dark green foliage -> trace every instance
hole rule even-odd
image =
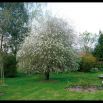
[[[96,59],[93,55],[89,54],[84,54],[86,55],[82,56],[80,66],[80,70],[79,71],[85,72],[89,72],[91,69],[95,67],[96,63]]]
[[[99,70],[103,71],[103,62],[98,61],[96,64],[96,66]]]
[[[10,54],[4,53],[3,56],[3,61],[4,75],[6,77],[15,77],[17,72],[16,65],[16,56],[12,54]]]
[[[16,54],[18,44],[22,41],[24,40],[22,39],[26,36],[24,35],[28,30],[27,24],[28,22],[28,16],[25,6],[24,8],[24,3],[1,3],[0,6],[1,11],[0,12],[0,27],[2,35],[6,36],[6,37],[8,36],[12,38],[9,40],[9,48],[11,48],[13,53]]]
[[[3,38],[2,36],[2,41],[5,45],[6,48],[10,48],[5,52],[8,52],[9,49],[11,49],[11,50],[14,55],[4,53],[3,58],[4,73],[6,77],[14,77],[16,74],[16,53],[19,45],[23,40],[25,36],[25,34],[28,30],[27,24],[28,22],[28,14],[26,8],[24,7],[24,3],[7,3],[3,2],[5,3],[0,3],[0,34],[2,34]],[[7,44],[5,43],[4,38],[8,39],[5,41],[8,41]],[[4,45],[2,45],[3,49],[2,49],[4,52],[3,48],[4,50]]]
[[[99,32],[100,36],[98,40],[98,44],[96,46],[94,50],[93,55],[97,57],[97,60],[102,61],[103,61],[103,33],[101,32]]]

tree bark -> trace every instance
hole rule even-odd
[[[46,72],[45,73],[45,80],[49,80],[49,71],[48,71]]]
[[[1,44],[0,47],[2,51],[3,39],[3,35],[1,35]]]

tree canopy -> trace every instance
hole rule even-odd
[[[28,73],[32,72],[32,73],[36,71],[44,73],[49,74],[50,71],[62,71],[66,69],[69,70],[76,70],[78,69],[78,65],[77,60],[78,62],[77,56],[72,46],[74,40],[74,36],[73,31],[70,25],[68,25],[68,23],[61,19],[54,17],[48,16],[50,17],[46,17],[41,23],[38,23],[38,27],[36,27],[36,29],[29,33],[29,36],[25,38],[24,42],[21,46],[17,54],[17,58],[19,67],[20,68],[25,72]]]
[[[1,3],[0,6],[0,10],[1,8],[0,13],[0,28],[2,36],[3,37],[9,37],[8,40],[9,40],[8,45],[9,43],[9,48],[11,48],[13,53],[15,54],[17,50],[17,45],[20,44],[20,43],[23,39],[24,38],[24,34],[28,31],[27,22],[28,24],[28,16],[27,11],[24,5],[24,3]]]
[[[103,34],[100,30],[99,33],[100,36],[99,36],[97,45],[95,46],[93,54],[96,56],[99,61],[103,61]]]

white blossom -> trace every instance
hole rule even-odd
[[[61,19],[54,17],[49,17],[51,18],[46,18],[33,29],[31,31],[29,34],[29,36],[25,38],[24,42],[21,45],[19,50],[17,54],[18,65],[20,69],[27,73],[27,72],[34,71],[45,72],[48,68],[50,71],[54,70],[52,71],[64,70],[66,66],[68,69],[69,70],[78,70],[77,55],[74,50],[72,46],[73,42],[73,36],[75,36],[72,29],[70,27],[66,22]]]

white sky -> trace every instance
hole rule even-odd
[[[70,22],[73,24],[71,24],[78,33],[80,32],[84,32],[85,30],[89,31],[87,32],[98,33],[100,29],[101,30],[103,31],[103,3],[95,3],[97,2],[93,3],[75,3],[71,2],[73,3],[68,2],[64,3],[66,2],[62,3],[64,2],[59,3],[61,2],[51,3],[53,2],[47,4],[49,10],[50,9],[52,11],[53,15],[54,15],[65,18],[66,19]]]

